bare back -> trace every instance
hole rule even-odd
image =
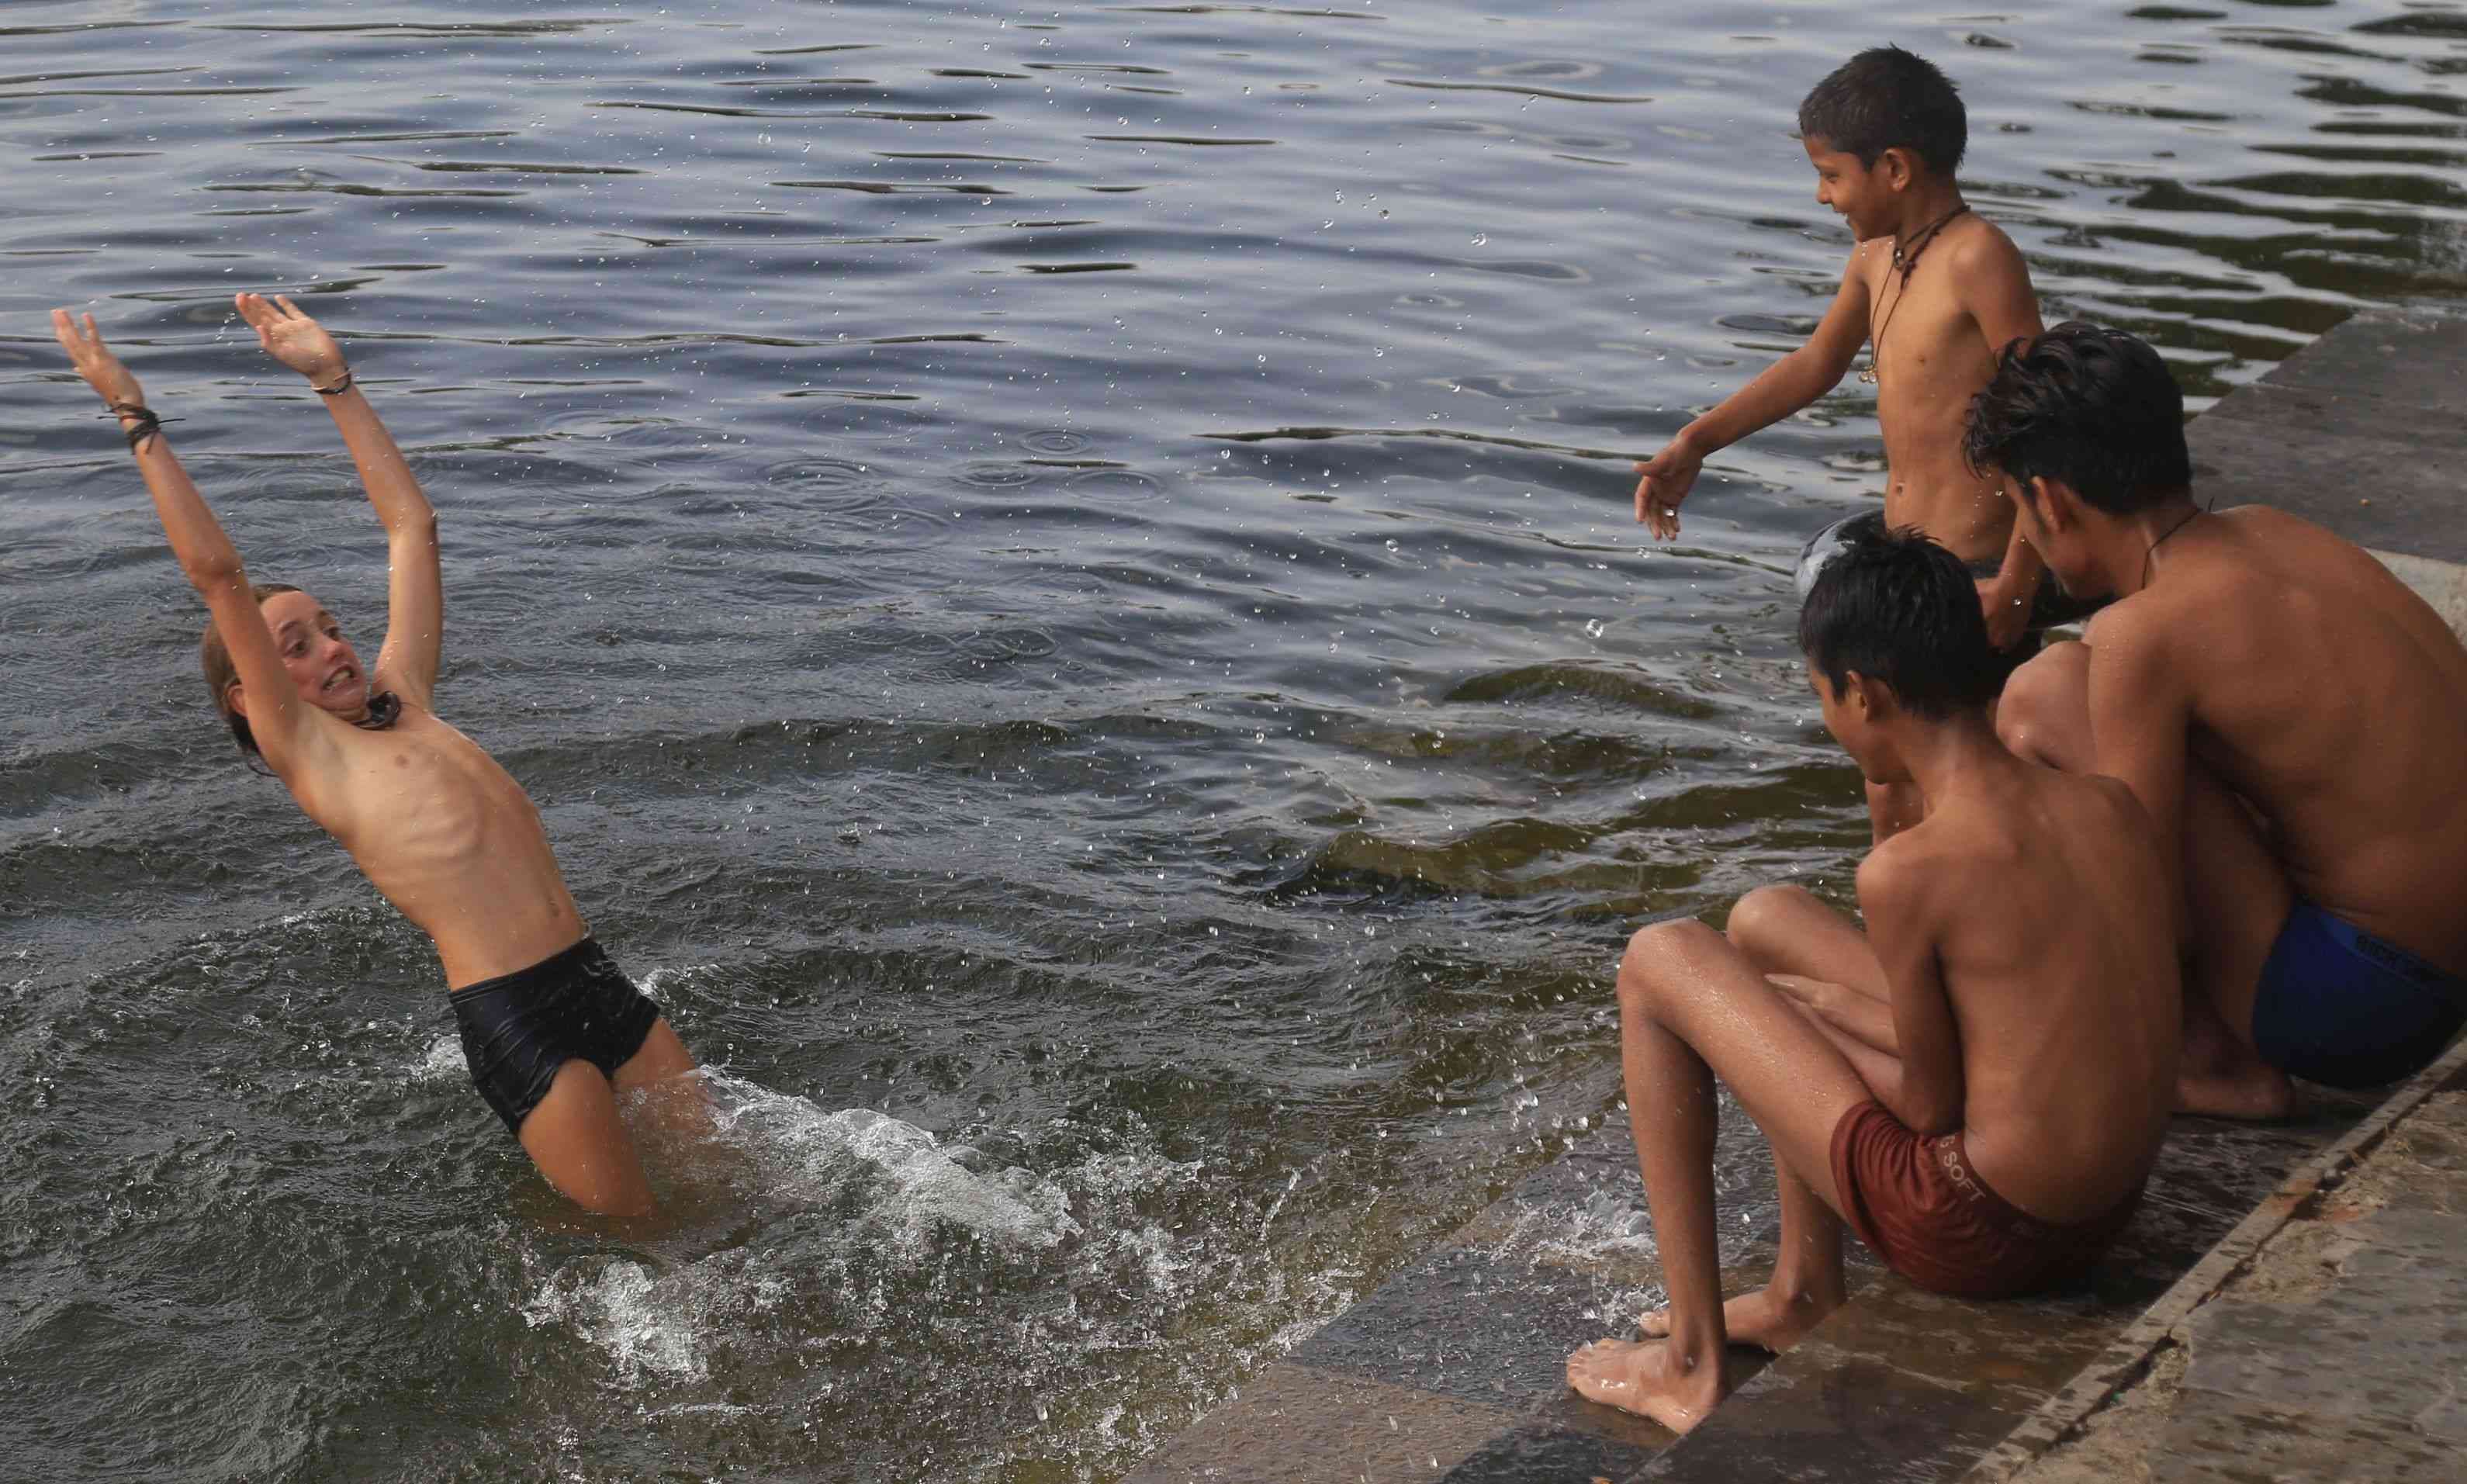
[[[2003,1198],[2043,1220],[2062,1225],[2105,1214],[2145,1177],[2172,1109],[2182,1014],[2179,977],[2164,872],[2148,815],[2124,786],[2107,777],[2069,776],[2016,760],[1935,800],[1926,821],[1878,848],[1875,857],[1896,857],[1889,879],[1920,898],[1889,913],[1869,909],[1871,929],[1890,918],[1927,933],[1959,1042],[1964,1145],[1980,1177]],[[1897,955],[1879,933],[1879,956],[1890,964]],[[1863,904],[1870,875],[1862,870]]]
[[[384,731],[364,731],[331,717],[317,718],[320,742],[283,778],[305,811],[344,845],[373,886],[406,917],[433,937],[448,985],[458,987],[521,970],[554,956],[585,936],[585,926],[558,870],[534,805],[516,781],[476,743],[407,699],[397,724]]]
[[[2157,580],[2097,619],[2092,645],[2147,646],[2155,663],[2182,679],[2189,753],[2259,813],[2295,890],[2329,911],[2455,974],[2467,975],[2467,650],[2435,612],[2366,551],[2298,517],[2265,507],[2245,507],[2206,520],[2168,546]]]
[[[1960,451],[1970,400],[1991,380],[2000,345],[1993,344],[1975,303],[1984,283],[2003,286],[2003,302],[2019,301],[2034,306],[2016,333],[2036,333],[2035,304],[2020,253],[1997,227],[1967,213],[1945,226],[1906,279],[1893,270],[1890,241],[1863,244],[1851,269],[1866,283],[1881,424],[1889,468],[1885,513],[1889,526],[1915,526],[1968,562],[2003,557],[2012,533],[2013,506],[1996,483],[1970,471]]]

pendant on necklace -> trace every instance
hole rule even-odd
[[[1878,383],[1878,376],[1871,364],[1869,368],[1862,370],[1858,374],[1858,380],[1864,384],[1874,385]]]

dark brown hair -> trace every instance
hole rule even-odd
[[[201,640],[200,658],[215,709],[227,724],[239,750],[246,758],[260,763],[263,758],[245,716],[230,708],[227,698],[230,687],[240,680],[216,624],[210,618]],[[303,591],[295,586],[282,583],[253,583],[250,594],[258,605],[280,594]]]
[[[1888,46],[1863,51],[1817,84],[1801,103],[1799,118],[1800,135],[1859,158],[1863,168],[1871,169],[1887,149],[1898,146],[1915,153],[1929,169],[1952,179],[1966,150],[1966,112],[1955,86],[1936,66],[1898,47]]]
[[[1820,567],[1801,612],[1799,638],[1809,663],[1839,693],[1853,672],[1886,683],[1905,708],[1921,719],[1937,720],[1987,706],[1996,697],[2003,672],[1989,642],[1975,582],[1958,557],[1913,528],[1887,529],[1880,511],[1845,524],[1842,549]]]
[[[1962,448],[1972,469],[1982,474],[2000,470],[2019,483],[2027,498],[2032,479],[2044,477],[2065,483],[2088,504],[2112,517],[2125,517],[2189,495],[2193,478],[2184,428],[2182,393],[2161,356],[2150,346],[2125,331],[2068,320],[2032,341],[2017,340],[2003,349],[1990,381],[1972,398]]]

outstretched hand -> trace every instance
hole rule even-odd
[[[1694,484],[1703,461],[1682,438],[1662,449],[1652,460],[1635,464],[1641,477],[1635,492],[1636,520],[1647,526],[1653,535],[1665,541],[1676,537],[1680,528],[1678,509]]]
[[[269,299],[252,292],[236,295],[235,304],[239,316],[258,333],[261,347],[281,364],[303,374],[313,383],[329,384],[344,376],[348,369],[343,352],[331,337],[314,319],[298,309],[286,296]]]
[[[109,405],[143,405],[143,392],[136,378],[106,346],[91,313],[82,316],[82,325],[64,308],[53,310],[52,321],[57,338],[69,354],[75,370]]]

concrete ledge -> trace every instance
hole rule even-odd
[[[2318,1156],[2299,1164],[2269,1197],[2054,1396],[1993,1449],[1964,1477],[1967,1484],[2003,1484],[2077,1429],[2092,1414],[2139,1376],[2161,1340],[2254,1257],[2290,1218],[2373,1149],[2402,1118],[2467,1070],[2467,1041],[2462,1041],[2429,1068],[2400,1087],[2378,1109]]]
[[[2369,549],[2397,576],[2430,603],[2455,632],[2467,639],[2467,565]]]

